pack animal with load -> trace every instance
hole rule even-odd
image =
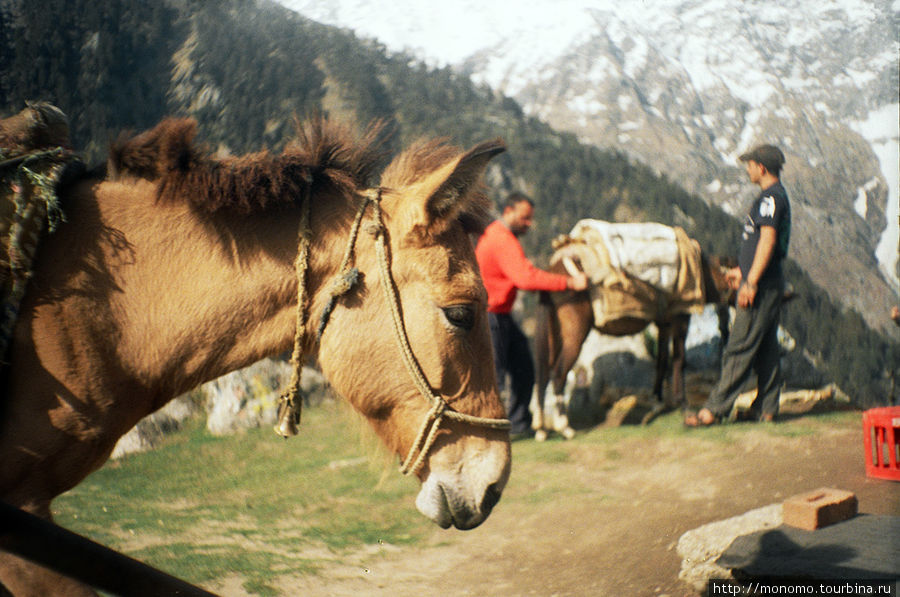
[[[567,387],[567,377],[589,332],[594,328],[603,335],[624,336],[638,333],[653,322],[658,330],[656,363],[652,394],[655,403],[645,422],[660,413],[683,404],[685,398],[684,379],[685,345],[691,314],[700,312],[709,303],[720,305],[720,330],[727,335],[727,306],[733,294],[727,283],[724,266],[719,258],[706,256],[695,239],[690,239],[682,228],[655,223],[616,223],[587,219],[578,222],[569,234],[556,239],[549,269],[556,272],[580,270],[587,274],[591,284],[589,290],[580,292],[542,293],[535,336],[536,382],[534,398],[533,426],[538,440],[546,439],[548,431],[556,431],[569,438],[575,435],[566,415],[572,389]],[[671,396],[667,399],[663,396],[664,381],[671,362],[672,370]],[[548,422],[545,407],[548,398],[556,411]]]

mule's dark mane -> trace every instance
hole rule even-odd
[[[382,125],[372,125],[357,141],[347,128],[331,123],[320,116],[303,123],[297,123],[297,139],[279,155],[272,155],[267,151],[215,160],[207,150],[194,144],[198,124],[192,119],[167,118],[152,129],[135,136],[122,136],[111,146],[107,177],[114,180],[130,177],[143,178],[157,182],[159,199],[163,201],[188,200],[200,209],[211,212],[225,207],[250,212],[297,201],[315,187],[330,185],[343,192],[366,187],[382,160],[381,139]]]
[[[157,183],[159,201],[189,201],[199,209],[208,212],[227,208],[249,213],[296,202],[328,186],[341,194],[361,190],[373,185],[373,177],[383,164],[386,155],[383,123],[373,123],[358,139],[349,128],[333,123],[322,117],[314,117],[304,122],[296,122],[297,138],[278,156],[266,151],[221,159],[212,158],[208,150],[196,144],[197,122],[192,119],[167,118],[151,129],[137,135],[123,135],[112,144],[106,170],[108,180],[143,178]],[[381,184],[391,187],[409,186],[447,163],[460,154],[460,150],[441,139],[418,141],[392,161],[384,172]],[[481,184],[474,186],[458,218],[468,232],[480,232],[490,221],[490,203]]]

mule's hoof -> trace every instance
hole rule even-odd
[[[643,425],[647,425],[651,423],[655,418],[668,411],[665,405],[661,403],[657,403],[652,409],[643,416],[641,423]]]
[[[575,430],[570,427],[566,427],[566,428],[562,430],[561,434],[566,440],[570,440],[574,438],[576,434]]]
[[[543,429],[539,429],[535,431],[535,435],[534,437],[535,441],[541,442],[546,441],[547,437],[547,431]]]

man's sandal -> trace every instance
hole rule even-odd
[[[694,409],[685,409],[683,423],[685,427],[691,427],[691,428],[699,426],[699,420],[697,416],[697,411]]]
[[[719,423],[719,418],[706,408],[702,408],[699,412],[693,411],[686,411],[684,419],[684,425],[687,427],[707,427]]]
[[[709,426],[714,425],[720,422],[720,417],[714,414],[707,408],[702,408],[697,414],[699,426]]]

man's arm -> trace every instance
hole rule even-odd
[[[746,308],[752,305],[756,295],[758,282],[771,260],[776,244],[776,229],[771,226],[760,226],[760,236],[749,272],[740,287],[737,299],[738,306]]]
[[[505,276],[519,289],[532,291],[543,290],[549,291],[574,290],[583,290],[587,288],[588,282],[586,275],[582,273],[578,276],[570,276],[548,272],[534,266],[526,256],[517,239],[499,252],[497,261]]]

